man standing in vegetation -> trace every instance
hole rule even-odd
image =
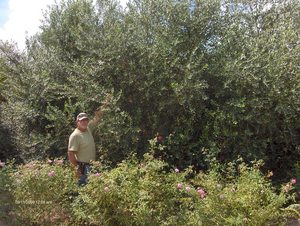
[[[79,185],[85,185],[87,181],[87,175],[89,171],[90,166],[90,162],[95,160],[96,155],[96,151],[94,139],[91,131],[101,119],[103,115],[103,109],[106,108],[109,102],[110,96],[107,96],[104,103],[95,113],[95,116],[91,121],[86,113],[81,113],[77,115],[76,122],[76,128],[70,136],[69,138],[68,151],[68,157],[71,164],[76,170],[76,175],[79,179]]]

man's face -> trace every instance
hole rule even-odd
[[[84,118],[86,119],[78,120],[77,123],[77,128],[82,131],[86,131],[88,126],[89,120],[90,119]]]

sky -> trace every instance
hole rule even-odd
[[[19,49],[22,50],[25,48],[25,37],[30,36],[36,34],[39,30],[40,22],[43,17],[43,12],[48,8],[46,7],[60,1],[50,0],[0,0],[0,39],[4,41],[12,41],[17,43]],[[126,4],[126,0],[119,0],[124,7]]]

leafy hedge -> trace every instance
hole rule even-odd
[[[281,190],[276,190],[270,183],[270,175],[263,175],[260,170],[261,163],[256,162],[249,166],[242,162],[229,164],[225,167],[218,166],[206,173],[202,172],[196,173],[190,168],[183,171],[169,166],[166,162],[156,159],[151,154],[146,154],[141,162],[135,156],[121,162],[115,169],[110,169],[98,162],[94,162],[88,178],[88,185],[79,188],[72,175],[73,171],[59,160],[44,162],[31,162],[24,165],[12,166],[0,170],[0,179],[9,177],[11,182],[4,181],[14,199],[14,205],[13,212],[18,221],[29,224],[46,224],[115,225],[227,225],[264,225],[284,222],[287,212],[282,209],[292,203],[296,180],[286,181]]]
[[[10,136],[5,137],[0,152],[5,153],[10,143],[23,160],[65,156],[68,137],[73,128],[76,114],[83,111],[93,114],[108,91],[113,93],[112,102],[95,135],[99,157],[115,165],[124,159],[132,152],[141,157],[149,150],[148,140],[157,137],[163,148],[157,150],[156,154],[173,165],[180,165],[184,168],[192,165],[199,169],[208,169],[211,161],[228,162],[242,156],[247,163],[257,159],[264,159],[267,166],[283,178],[289,174],[299,158],[299,125],[300,121],[299,74],[299,19],[299,1],[238,1],[143,0],[131,1],[124,10],[113,0],[101,0],[94,2],[87,0],[67,0],[49,7],[41,24],[41,32],[28,39],[26,51],[19,52],[13,44],[0,43],[0,74],[6,77],[1,90],[8,103],[1,103],[1,130],[9,129]]]

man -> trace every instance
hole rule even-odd
[[[68,146],[68,158],[71,164],[76,170],[76,175],[79,179],[79,185],[85,185],[87,181],[87,175],[90,169],[90,162],[95,160],[96,155],[96,151],[94,139],[91,131],[94,126],[99,122],[103,115],[103,109],[108,105],[109,99],[108,95],[103,105],[96,111],[94,119],[90,121],[88,115],[85,113],[81,113],[77,115],[76,122],[76,128],[70,136]]]

